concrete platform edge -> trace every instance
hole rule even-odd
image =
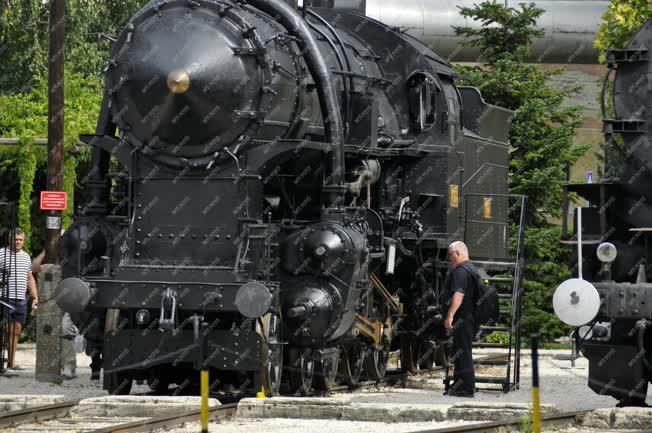
[[[452,420],[469,421],[483,420],[488,421],[499,421],[517,418],[528,414],[530,409],[528,404],[516,404],[512,403],[504,404],[479,403],[439,404],[398,404],[376,403],[359,403],[323,398],[319,401],[306,401],[300,398],[279,398],[261,399],[250,398],[239,401],[237,417],[242,419],[261,418],[327,419],[338,419],[352,421],[405,422],[423,422]],[[555,405],[543,405],[542,410],[544,415],[550,415],[559,412]]]

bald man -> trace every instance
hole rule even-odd
[[[473,367],[472,348],[474,329],[473,304],[478,270],[470,261],[467,247],[463,242],[457,241],[450,244],[448,248],[448,261],[451,267],[446,277],[443,295],[444,309],[447,313],[444,322],[444,326],[449,334],[453,335],[453,347],[452,356],[454,363],[454,382],[445,394],[458,397],[473,397],[475,389],[475,376]]]

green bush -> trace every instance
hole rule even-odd
[[[561,215],[562,190],[566,165],[573,165],[590,145],[576,145],[573,141],[577,129],[582,123],[581,106],[566,106],[565,101],[574,94],[577,88],[557,89],[549,86],[549,79],[561,73],[563,69],[544,70],[536,65],[525,63],[532,39],[542,34],[535,24],[544,11],[534,5],[521,3],[517,8],[506,7],[501,3],[485,1],[471,8],[461,8],[461,14],[466,18],[482,22],[482,27],[478,29],[466,27],[456,28],[457,33],[466,37],[466,44],[482,48],[481,65],[455,67],[462,77],[461,84],[479,88],[487,102],[513,110],[514,114],[510,136],[510,160],[509,185],[511,193],[527,195],[528,199],[526,213],[524,289],[523,319],[521,324],[524,335],[537,332],[546,340],[567,334],[567,328],[553,315],[552,294],[557,285],[569,276],[567,265],[567,253],[560,243],[560,228],[550,222]],[[518,215],[512,215],[512,224],[517,224]]]
[[[41,229],[41,221],[33,221],[34,217],[43,216],[39,209],[39,191],[45,188],[45,161],[47,157],[46,147],[33,145],[34,139],[47,136],[47,80],[43,77],[36,79],[36,84],[27,91],[19,93],[0,95],[0,137],[15,137],[20,139],[19,146],[0,146],[0,198],[18,202],[18,224],[26,233],[25,249],[35,254],[42,248]],[[65,143],[64,190],[69,194],[68,207],[64,213],[63,226],[68,227],[74,206],[74,191],[77,175],[76,171],[77,159],[87,156],[88,150],[78,147],[79,134],[94,132],[102,95],[102,85],[97,79],[86,78],[79,74],[67,71],[65,81],[65,102],[64,106],[65,124]],[[17,196],[15,191],[16,183],[12,176],[18,176],[19,190]],[[35,236],[37,243],[31,243]],[[37,169],[43,171],[37,174]]]
[[[494,331],[484,339],[490,343],[508,344],[509,342],[509,335],[507,332],[501,331]]]

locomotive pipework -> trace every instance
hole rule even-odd
[[[476,89],[457,89],[452,66],[413,38],[354,12],[314,9],[301,13],[279,0],[175,0],[150,2],[133,17],[113,45],[106,72],[106,91],[95,135],[81,137],[93,148],[92,201],[80,209],[62,244],[64,281],[59,286],[59,303],[81,324],[96,323],[88,332],[104,354],[106,390],[125,393],[132,379],[146,379],[160,388],[191,376],[199,354],[194,345],[194,326],[204,327],[209,350],[206,365],[219,373],[222,381],[277,393],[284,376],[293,391],[330,388],[340,364],[349,383],[357,382],[362,370],[371,378],[384,376],[388,355],[401,335],[417,335],[417,323],[427,322],[428,317],[405,321],[433,310],[436,296],[426,296],[424,308],[403,310],[403,304],[437,289],[442,276],[441,257],[451,238],[466,228],[461,207],[466,190],[477,194],[506,193],[509,111],[486,104]],[[499,258],[506,254],[504,232],[493,230],[476,247],[476,256]],[[506,224],[508,207],[498,206],[484,218],[492,224]],[[466,185],[457,174],[466,170],[478,176]],[[425,332],[429,347],[444,344]],[[121,171],[108,173],[111,158]],[[421,266],[427,270],[415,280],[414,273]],[[384,271],[391,250],[391,272]]]

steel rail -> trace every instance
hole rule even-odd
[[[76,401],[72,401],[33,407],[9,412],[4,414],[0,414],[0,428],[3,428],[15,426],[26,423],[49,420],[67,416],[72,408],[76,406],[79,402],[77,399]]]
[[[39,406],[0,414],[0,428],[14,427],[21,424],[51,420],[67,416],[72,408],[79,404],[79,400]],[[93,433],[106,433],[115,432],[120,433],[150,431],[160,429],[176,427],[186,422],[198,421],[201,410],[195,410],[141,420],[102,428],[93,431]],[[391,384],[406,380],[412,376],[418,376],[446,370],[444,366],[436,366],[435,368],[413,372],[392,371],[382,380],[361,382],[355,387],[350,387],[346,385],[333,386],[328,392],[342,392],[353,391],[363,388],[387,384]],[[475,427],[476,431],[470,428],[475,426],[464,426],[468,430],[459,430],[455,427],[441,430],[429,430],[418,433],[461,432],[479,432],[488,431],[495,432],[497,427],[508,427],[511,423],[484,423]],[[236,414],[238,403],[230,403],[209,408],[209,415],[211,420],[224,420]],[[506,355],[500,354],[478,358],[476,362],[490,360],[503,359]],[[545,418],[543,422],[547,423],[556,418],[562,418],[568,414],[563,414]],[[518,426],[520,421],[513,421],[512,424]],[[494,430],[483,430],[478,428],[494,428]]]
[[[123,433],[146,432],[162,429],[167,429],[177,427],[184,423],[191,422],[200,422],[201,409],[195,410],[146,419],[102,428],[92,431],[92,433]],[[231,403],[209,408],[209,419],[214,420],[223,420],[232,417],[237,411],[238,403]]]
[[[389,371],[383,379],[375,381],[367,381],[359,382],[356,386],[352,387],[347,385],[337,385],[330,388],[327,392],[340,392],[355,391],[364,388],[369,388],[375,386],[386,384],[393,384],[398,382],[405,381],[410,377],[426,375],[431,373],[445,371],[446,367],[444,366],[436,366],[430,369],[425,369],[411,372],[396,370]],[[484,361],[506,360],[507,356],[506,354],[498,354],[496,355],[490,355],[478,358],[474,360],[474,364]],[[310,396],[323,394],[323,392],[318,393],[311,393]]]
[[[411,433],[504,433],[519,432],[522,425],[522,419],[516,419],[505,421],[485,422],[454,427],[448,427],[425,430],[416,430]],[[558,427],[573,424],[583,417],[589,411],[576,411],[553,415],[542,418],[542,424],[547,427],[555,426]]]

